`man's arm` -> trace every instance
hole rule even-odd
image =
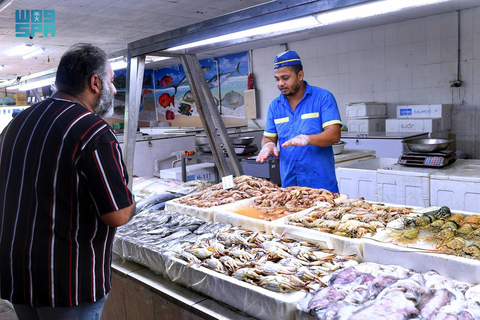
[[[313,135],[306,135],[309,139],[309,144],[315,146],[321,147],[325,147],[330,146],[340,141],[341,135],[341,124],[333,124],[325,127],[323,132]]]
[[[341,124],[333,124],[325,127],[323,132],[319,133],[320,134],[308,135],[302,134],[291,139],[282,144],[282,147],[299,146],[304,146],[308,144],[315,146],[322,147],[327,147],[332,145],[340,140],[341,136]]]
[[[129,221],[135,212],[135,207],[136,209],[135,203],[123,209],[122,209],[105,214],[101,215],[100,214],[100,219],[106,224],[113,227],[117,227],[123,225]]]
[[[263,163],[266,158],[271,154],[273,153],[277,158],[279,156],[278,151],[276,147],[278,137],[272,137],[264,136],[262,139],[262,148],[256,159],[257,162],[261,162]]]

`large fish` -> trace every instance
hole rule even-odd
[[[173,85],[175,91],[174,94],[178,93],[177,92],[178,87],[186,83],[187,81],[186,75],[175,85]],[[208,66],[201,66],[202,70],[203,70],[204,74],[208,72],[210,69],[210,67]]]
[[[232,90],[225,95],[222,100],[222,106],[228,108],[235,110],[238,107],[244,105],[244,99],[243,95],[242,95],[237,92]]]
[[[215,88],[222,84],[223,83],[229,78],[235,74],[243,75],[239,69],[240,63],[239,61],[235,70],[224,73],[223,71],[217,78],[217,75],[214,75],[211,79],[207,81],[208,84],[210,89]],[[219,80],[218,78],[220,78],[220,82]]]
[[[171,105],[171,104],[174,105],[174,95],[170,96],[168,93],[164,93],[159,97],[158,102],[163,108],[165,108]]]

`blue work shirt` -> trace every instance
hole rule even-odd
[[[295,186],[301,186],[315,188],[322,188],[334,192],[339,192],[335,171],[333,150],[331,146],[325,147],[320,147],[309,145],[304,146],[280,147],[284,142],[301,134],[311,135],[323,132],[326,126],[334,124],[342,124],[337,104],[333,94],[324,89],[309,85],[305,80],[306,90],[301,100],[293,111],[286,97],[281,93],[269,106],[265,128],[264,137],[278,137],[278,142],[280,149],[280,168],[282,187]]]

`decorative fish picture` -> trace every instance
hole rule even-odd
[[[165,108],[171,105],[174,105],[174,95],[171,96],[167,93],[162,93],[158,99],[158,103],[164,108]]]
[[[165,76],[163,76],[159,81],[157,78],[157,86],[165,87],[169,87],[172,86],[173,82],[173,78],[171,76],[167,75]]]
[[[246,123],[243,93],[247,88],[247,80],[249,72],[248,67],[248,52],[244,52],[215,58],[200,60],[200,65],[205,75],[205,80],[212,93],[217,108],[222,117],[232,118],[233,123],[242,125]],[[194,121],[195,117],[199,117],[196,103],[182,65],[180,64],[160,69],[154,70],[155,94],[158,108],[157,109],[159,119],[166,119],[167,111],[171,111],[175,114],[175,122],[170,124],[178,123],[179,126],[187,124],[190,125],[196,125],[190,120],[186,120],[186,116]],[[168,112],[169,119],[173,120],[171,112]]]

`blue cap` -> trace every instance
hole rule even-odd
[[[279,54],[275,57],[274,64],[274,69],[282,68],[282,67],[294,65],[299,64],[301,64],[301,60],[297,53],[295,51],[289,50]]]

